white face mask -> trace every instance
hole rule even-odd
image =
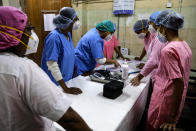
[[[144,39],[146,35],[145,33],[141,33],[137,35],[139,37],[137,38]]]
[[[80,28],[80,21],[78,19],[73,25],[72,30],[76,30]]]
[[[30,37],[29,40],[28,45],[30,48],[31,49],[27,49],[25,55],[32,54],[37,52],[38,45],[39,43],[39,39],[35,32],[33,31],[35,30],[31,30],[31,36],[33,39],[33,41]]]
[[[112,35],[111,34],[107,35],[104,39],[104,40],[109,41],[112,39]]]
[[[156,31],[152,25],[149,25],[148,29],[151,34],[156,33]]]
[[[157,32],[157,36],[160,42],[163,43],[167,43],[167,39],[166,36],[162,35],[158,30]]]

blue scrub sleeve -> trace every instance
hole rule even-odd
[[[96,59],[104,58],[103,53],[103,40],[96,40],[92,42],[90,46],[91,46],[91,50],[93,58]]]
[[[46,49],[46,61],[52,61],[50,60],[58,61],[58,59],[60,52],[60,47],[61,49],[60,45],[60,41],[58,37],[59,36],[54,35],[50,35],[52,36],[49,36],[49,39],[48,37],[45,44],[47,44]]]

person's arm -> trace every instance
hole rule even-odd
[[[62,126],[62,127],[68,131],[92,131],[92,129],[90,129],[86,123],[80,116],[77,112],[76,112],[70,107],[60,120],[59,120],[56,122]]]
[[[178,79],[174,79],[173,82],[174,87],[173,94],[173,102],[171,110],[172,109],[170,112],[170,117],[169,115],[168,121],[167,123],[163,123],[160,128],[164,129],[162,130],[172,129],[170,130],[175,130],[176,128],[177,120],[176,122],[177,112],[178,112],[182,97],[184,87],[184,83],[182,79],[183,78],[176,78]]]
[[[143,76],[147,76],[149,74],[155,69],[157,69],[159,64],[160,60],[161,51],[165,45],[161,43],[160,42],[160,41],[155,39],[151,44],[152,46],[151,53],[148,54],[150,54],[146,63],[145,64],[145,65],[141,71],[141,73]]]
[[[88,76],[93,74],[93,71],[87,71],[89,72],[85,72],[81,75],[84,76]]]
[[[81,131],[81,130],[85,131],[89,131],[91,130],[81,117],[70,107],[72,103],[72,101],[68,98],[66,94],[61,91],[50,79],[46,73],[38,67],[35,63],[31,62],[29,62],[30,64],[23,69],[22,70],[18,78],[18,83],[21,94],[21,97],[25,104],[24,108],[27,108],[31,110],[30,113],[35,113],[37,118],[38,117],[45,117],[53,121],[57,121],[59,124],[63,126],[63,128],[69,131]]]
[[[121,65],[116,61],[116,60],[104,58],[100,58],[102,59],[96,59],[96,61],[97,63],[102,65],[105,64],[114,64],[116,68],[117,67]]]
[[[51,73],[54,78],[60,85],[64,90],[66,93],[75,94],[80,94],[81,92],[81,90],[77,88],[67,88],[67,87],[64,81],[63,80],[62,74],[61,74],[58,63],[57,63],[59,56],[61,52],[61,44],[62,44],[58,36],[54,34],[51,35],[46,39],[45,44],[47,48],[46,53],[45,51],[46,59],[46,64],[48,67],[48,69]]]
[[[63,88],[64,92],[69,94],[73,94],[77,95],[82,93],[82,91],[78,88],[74,87],[68,88],[63,79],[62,79],[58,81],[59,85]]]
[[[163,67],[165,72],[167,73],[167,79],[171,80],[173,82],[170,84],[174,85],[172,86],[173,91],[172,98],[172,107],[170,111],[169,110],[169,115],[167,120],[164,124],[163,122],[160,128],[161,128],[165,130],[169,129],[174,130],[175,130],[176,126],[176,117],[179,110],[179,107],[181,102],[184,86],[182,67],[179,64],[180,59],[178,54],[176,53],[175,48],[163,48],[161,52],[161,56],[160,65],[164,65]]]
[[[125,59],[129,61],[130,59],[129,58],[125,58],[122,54],[117,46],[113,48],[115,49],[115,51],[118,55],[119,56],[123,59]]]
[[[131,80],[132,85],[136,86],[139,85],[141,79],[137,78],[139,77],[141,78],[145,77],[151,73],[154,69],[158,68],[159,63],[160,59],[160,55],[161,51],[164,46],[162,43],[158,42],[156,43],[152,43],[150,44],[154,44],[152,51],[150,54],[149,58],[141,71],[140,74]],[[141,64],[144,64],[142,63],[138,65],[141,66]]]
[[[145,63],[141,63],[136,66],[138,69],[143,69],[143,68],[145,65]]]
[[[106,63],[104,64],[114,64],[116,66],[114,67],[119,67],[120,65],[118,62],[118,61],[110,59],[106,59]]]
[[[143,59],[146,54],[146,52],[145,47],[144,47],[140,56],[141,57],[135,57],[135,60],[139,60],[139,61]]]
[[[57,62],[55,61],[48,61],[47,64],[48,68],[50,71],[52,75],[62,88],[63,88],[64,92],[71,94],[80,94],[83,92],[78,88],[73,88],[75,87],[69,88],[68,88],[64,81],[61,73]]]
[[[130,81],[130,82],[132,86],[138,86],[139,85],[141,80],[144,76],[140,73],[135,77]]]
[[[117,67],[121,65],[115,60],[111,60],[111,59],[104,58],[103,51],[103,46],[104,42],[103,44],[104,41],[99,39],[94,41],[91,43],[91,52],[93,57],[96,61],[97,63],[102,65],[105,64],[115,64],[116,68]]]
[[[77,67],[78,66],[74,65],[74,72],[72,78],[74,78],[78,76]]]
[[[129,58],[125,58],[122,54],[119,49],[119,46],[120,44],[115,35],[113,35],[112,40],[113,38],[114,45],[114,49],[118,56],[119,57],[123,59],[130,60]]]
[[[172,106],[173,106],[171,111],[170,113],[171,119],[172,117],[171,122],[176,122],[175,117],[176,119],[177,114],[181,101],[184,88],[184,83],[182,79],[183,78],[178,78],[173,80],[174,85],[174,89],[173,98],[174,102]]]

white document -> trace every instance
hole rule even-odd
[[[120,52],[121,52],[123,56],[127,56],[129,52],[129,49],[127,48],[121,48]]]
[[[53,31],[51,30],[55,29],[55,25],[53,23],[53,19],[55,16],[55,14],[44,14],[44,31]]]
[[[114,0],[113,8],[114,12],[114,14],[134,14],[134,6],[135,0]]]

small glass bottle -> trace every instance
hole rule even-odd
[[[122,79],[125,80],[128,78],[128,65],[126,61],[127,60],[125,60],[122,65],[121,67],[122,71]]]

